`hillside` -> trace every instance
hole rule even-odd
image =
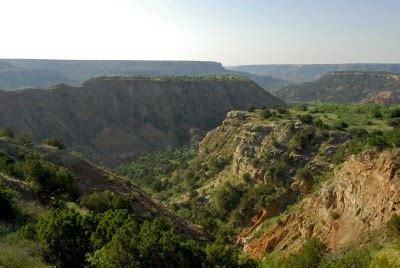
[[[148,193],[162,200],[179,214],[201,225],[217,238],[224,236],[229,243],[241,245],[247,254],[256,259],[265,261],[266,267],[281,267],[268,265],[277,260],[282,266],[288,255],[301,254],[303,248],[317,238],[322,251],[317,253],[324,257],[324,262],[332,264],[354,257],[353,262],[362,260],[354,250],[345,255],[350,246],[367,247],[372,251],[365,251],[369,262],[385,251],[390,257],[397,256],[400,252],[391,248],[396,246],[394,238],[380,235],[386,232],[386,223],[396,215],[399,183],[398,168],[399,128],[392,125],[399,125],[400,107],[391,108],[383,106],[358,105],[319,104],[307,106],[301,105],[288,110],[278,109],[230,112],[219,127],[209,132],[199,145],[198,151],[168,151],[144,157],[130,164],[120,167],[117,172],[145,188]],[[308,267],[304,265],[286,267]],[[293,257],[300,261],[303,257]],[[322,259],[312,259],[316,263]],[[390,209],[384,204],[391,204]]]
[[[11,90],[20,88],[33,87],[47,87],[53,84],[57,83],[68,82],[69,80],[58,72],[53,70],[41,69],[18,68],[12,65],[7,62],[0,62],[0,89]]]
[[[383,91],[395,92],[400,91],[400,75],[393,73],[359,72],[333,72],[325,75],[321,78],[315,81],[296,85],[290,85],[274,92],[275,95],[289,102],[305,102],[320,101],[325,102],[348,103],[360,102],[365,99],[372,98]]]
[[[295,83],[312,81],[320,78],[327,73],[341,71],[360,71],[369,72],[376,71],[383,72],[381,71],[389,72],[400,73],[400,64],[305,64],[301,65],[291,64],[281,64],[277,65],[254,65],[232,66],[226,68],[230,70],[240,71],[265,76],[271,76]]]
[[[198,257],[190,254],[199,253],[203,245],[210,241],[208,236],[200,227],[173,213],[159,202],[146,195],[140,188],[116,175],[55,147],[25,143],[2,132],[0,136],[0,200],[2,211],[0,218],[0,266],[9,267],[45,267],[45,263],[63,267],[67,266],[82,267],[89,262],[93,264],[104,260],[105,254],[110,254],[114,264],[117,259],[111,253],[104,253],[105,247],[112,248],[115,242],[112,236],[118,236],[118,228],[126,228],[127,233],[124,237],[130,239],[137,239],[135,245],[142,243],[141,254],[152,254],[146,256],[136,257],[135,262],[167,262],[172,263]],[[179,253],[179,257],[174,258],[165,250],[168,248]],[[164,245],[164,251],[157,255],[156,246]],[[169,242],[157,241],[157,233],[164,238]],[[169,256],[169,260],[162,260],[162,254]],[[151,251],[147,252],[143,245],[150,246]],[[96,254],[97,250],[101,250],[101,259]],[[93,253],[90,259],[86,253]]]
[[[238,75],[249,78],[257,83],[265,89],[275,88],[286,84],[281,79],[277,79],[269,76],[264,76],[243,72],[226,70],[220,63],[204,61],[129,61],[107,60],[108,61],[94,60],[47,60],[25,59],[0,59],[5,63],[11,64],[20,69],[29,70],[34,73],[37,72],[37,75],[44,74],[44,70],[50,70],[54,73],[60,74],[60,77],[39,77],[34,81],[28,77],[19,76],[19,85],[9,84],[4,84],[4,89],[12,89],[21,87],[20,85],[27,87],[33,87],[37,88],[46,87],[52,84],[67,83],[77,86],[86,80],[91,78],[103,76],[144,76],[148,77],[163,76],[181,76],[185,75],[190,76],[219,75]]]
[[[255,83],[246,79],[227,76],[219,77],[177,77],[151,78],[129,77],[97,78],[86,81],[81,87],[72,87],[65,85],[58,85],[45,90],[30,89],[16,92],[0,92],[0,127],[10,127],[16,132],[39,141],[49,137],[58,137],[63,139],[71,150],[75,150],[97,163],[107,165],[114,165],[152,151],[189,144],[190,140],[215,127],[221,122],[228,111],[235,109],[242,109],[252,106],[260,107],[285,106],[282,101],[266,92]]]

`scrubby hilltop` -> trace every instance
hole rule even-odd
[[[372,99],[385,91],[394,92],[394,94],[400,91],[400,75],[395,73],[367,72],[333,72],[325,75],[321,78],[315,81],[296,85],[291,85],[274,92],[275,95],[289,102],[309,102],[316,101],[342,103],[351,103],[364,101],[364,99]],[[376,100],[378,105],[379,96]],[[389,99],[388,104],[396,104],[394,103],[390,103]]]
[[[39,142],[48,137],[58,137],[63,139],[71,150],[76,150],[97,163],[112,165],[156,150],[188,144],[191,139],[216,126],[221,122],[228,111],[253,106],[260,107],[285,106],[284,102],[266,92],[255,83],[246,79],[230,76],[212,77],[165,77],[153,78],[129,77],[96,78],[87,81],[80,87],[72,87],[65,85],[58,85],[45,90],[32,89],[15,92],[0,92],[0,127],[10,127],[16,132],[32,137]]]

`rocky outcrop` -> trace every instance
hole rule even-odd
[[[368,104],[372,104],[391,105],[395,105],[400,103],[400,91],[381,91],[373,95],[362,100],[361,103]]]
[[[153,151],[188,144],[193,129],[204,131],[214,128],[222,121],[228,111],[246,108],[253,105],[258,107],[280,105],[286,105],[282,101],[266,92],[255,83],[246,79],[195,79],[185,78],[157,79],[109,77],[88,80],[82,87],[71,87],[64,84],[52,87],[48,90],[36,90],[32,89],[15,92],[0,92],[0,127],[11,127],[17,132],[32,136],[38,141],[53,136],[62,138],[67,144],[70,150],[77,150],[96,163],[112,166]]]
[[[378,232],[381,236],[386,223],[394,213],[400,213],[400,186],[399,163],[400,155],[399,151],[387,151],[383,152],[367,151],[357,156],[354,156],[347,160],[341,168],[335,172],[333,181],[325,186],[315,195],[304,199],[294,212],[286,215],[276,224],[266,230],[260,238],[254,239],[245,244],[244,249],[247,253],[256,258],[262,258],[265,253],[278,250],[286,254],[296,252],[306,240],[315,237],[320,239],[332,250],[339,250],[361,241],[371,234]]]

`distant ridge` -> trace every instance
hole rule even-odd
[[[286,80],[294,83],[312,81],[320,78],[327,73],[337,71],[383,71],[400,73],[400,64],[387,64],[365,63],[355,63],[353,64],[288,64],[266,65],[252,65],[230,66],[226,66],[226,69],[251,73],[259,75],[265,75]]]
[[[311,102],[315,101],[330,102],[345,103],[366,102],[365,99],[368,99],[383,91],[395,92],[400,91],[400,73],[380,72],[366,72],[354,71],[346,72],[343,71],[339,72],[334,72],[326,74],[321,78],[315,81],[285,87],[273,93],[288,102]]]
[[[64,77],[57,80],[44,78],[39,81],[25,80],[21,77],[24,87],[38,87],[42,88],[54,84],[67,82],[72,85],[77,86],[86,80],[94,77],[105,76],[145,76],[149,77],[160,76],[181,76],[186,75],[190,76],[221,75],[226,74],[246,77],[254,81],[266,89],[278,87],[283,84],[288,84],[280,79],[273,78],[269,76],[263,76],[242,72],[226,70],[221,63],[209,61],[158,61],[136,60],[58,60],[36,59],[0,59],[2,62],[13,65],[17,68],[27,70],[50,70],[63,76]],[[3,89],[12,89],[19,88],[20,84],[9,83],[4,85]]]

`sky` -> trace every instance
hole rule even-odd
[[[22,0],[0,0],[0,58],[76,59],[163,60],[200,60],[221,62],[224,66],[251,64],[304,64],[327,63],[400,63],[400,0],[220,0]]]

